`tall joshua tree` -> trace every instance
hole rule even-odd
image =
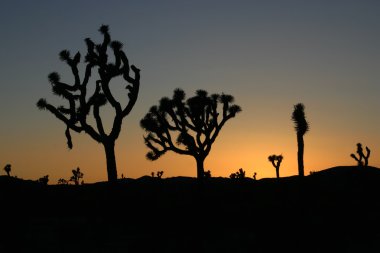
[[[120,133],[123,120],[131,111],[137,99],[139,90],[140,80],[140,70],[133,65],[129,65],[128,58],[122,50],[122,43],[117,41],[111,41],[108,26],[102,25],[99,30],[103,37],[103,41],[99,44],[95,44],[91,39],[87,38],[85,40],[87,47],[87,54],[84,61],[85,67],[85,72],[82,80],[80,77],[78,67],[81,57],[79,51],[72,58],[69,51],[65,50],[60,52],[60,59],[70,67],[74,78],[74,83],[70,84],[62,82],[58,73],[56,72],[51,73],[48,77],[52,87],[53,94],[57,95],[67,100],[69,106],[54,106],[50,104],[44,99],[40,99],[37,104],[38,108],[48,110],[66,125],[66,129],[65,133],[67,140],[68,147],[72,149],[71,130],[78,133],[84,132],[91,136],[97,142],[103,144],[105,150],[107,167],[108,181],[117,181],[117,169],[114,148],[116,140]],[[125,81],[130,84],[125,87],[128,98],[124,108],[115,98],[110,89],[110,80],[118,76],[122,76]],[[100,108],[107,103],[110,104],[115,113],[111,130],[107,134],[104,128],[102,119],[100,115]],[[94,83],[95,87],[93,93],[89,94],[88,86],[90,78],[95,69],[97,73]],[[89,116],[92,111],[96,126],[92,126],[89,122]],[[109,47],[112,50],[114,62],[110,63],[108,52]],[[134,78],[130,74],[130,70],[134,72]]]
[[[205,175],[204,166],[204,161],[210,151],[212,146],[225,123],[242,110],[239,106],[233,104],[233,97],[230,95],[220,94],[213,94],[209,96],[207,92],[203,90],[196,91],[196,95],[185,100],[185,95],[184,91],[180,89],[175,89],[172,99],[165,97],[161,99],[159,105],[151,107],[150,110],[140,122],[142,128],[149,133],[144,137],[146,146],[152,150],[146,154],[149,160],[156,160],[168,151],[173,151],[179,154],[189,155],[195,158],[197,166],[197,177],[200,181]],[[218,103],[222,108],[218,112]]]
[[[277,178],[281,177],[279,175],[279,171],[281,163],[283,159],[283,156],[281,155],[272,155],[268,157],[268,161],[270,161],[275,168],[276,170],[276,176]]]
[[[303,137],[305,133],[309,130],[309,125],[305,118],[304,105],[301,103],[297,103],[299,104],[294,105],[294,110],[291,117],[293,121],[297,136],[298,153],[297,154],[298,162],[298,166],[299,176],[303,177],[304,175],[304,163],[303,159],[304,153],[304,142]]]

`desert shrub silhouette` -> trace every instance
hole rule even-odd
[[[122,49],[123,44],[118,41],[111,41],[108,26],[102,25],[99,30],[103,37],[103,42],[100,44],[95,44],[91,39],[87,38],[85,40],[87,47],[87,54],[85,58],[85,72],[82,81],[79,74],[78,65],[81,59],[79,51],[72,57],[69,51],[65,50],[60,52],[60,59],[66,63],[71,69],[75,80],[73,84],[68,84],[61,81],[58,72],[51,73],[48,77],[52,87],[53,94],[64,98],[68,103],[68,107],[62,106],[57,107],[50,104],[44,99],[40,99],[37,104],[38,108],[48,110],[66,125],[66,129],[65,133],[67,140],[68,148],[73,148],[70,129],[78,133],[84,132],[91,136],[97,142],[103,144],[106,156],[108,181],[117,181],[117,169],[114,149],[116,140],[119,136],[123,120],[131,111],[134,106],[138,96],[140,81],[140,70],[132,64],[130,67],[128,59]],[[125,87],[129,99],[124,108],[121,103],[117,101],[111,91],[110,86],[111,80],[121,75],[125,81],[130,84]],[[115,113],[110,133],[106,133],[100,113],[100,109],[109,102]],[[89,91],[88,84],[90,80],[90,75],[94,76],[94,72],[98,74],[93,94],[87,94]],[[108,48],[111,48],[115,61],[112,63],[109,62]],[[96,126],[92,126],[89,122],[89,113],[92,112]],[[134,71],[134,77],[130,77],[130,70]],[[97,71],[93,71],[94,67]]]
[[[11,168],[11,164],[7,164],[6,166],[5,164],[4,171],[6,172],[7,176],[10,176]]]
[[[207,91],[203,90],[197,90],[195,96],[188,98],[185,102],[185,92],[180,89],[175,89],[172,99],[165,97],[161,99],[159,105],[151,107],[149,111],[140,122],[141,127],[148,133],[144,138],[146,146],[151,150],[146,156],[148,160],[156,160],[168,151],[173,151],[179,154],[191,156],[195,158],[197,166],[197,177],[200,181],[204,176],[204,161],[211,150],[212,146],[225,123],[236,116],[242,110],[239,106],[233,104],[233,98],[231,95],[217,94],[208,95]],[[222,107],[221,112],[217,111],[219,103]]]
[[[72,174],[73,174],[70,179],[69,181],[74,183],[75,185],[79,185],[80,181],[80,179],[82,179],[84,175],[80,170],[79,166],[76,170],[72,170]]]
[[[293,120],[295,129],[296,131],[297,137],[298,153],[297,151],[298,168],[299,176],[303,177],[304,175],[304,159],[303,161],[304,153],[304,142],[303,137],[305,133],[309,131],[309,123],[306,121],[304,109],[305,109],[304,105],[301,103],[297,103],[299,104],[294,105],[294,111],[293,111],[291,119]]]
[[[354,154],[349,155],[358,162],[358,166],[361,167],[367,167],[368,165],[368,160],[370,156],[371,151],[366,145],[366,149],[367,153],[366,156],[363,151],[362,145],[361,143],[357,143],[357,151],[358,157]],[[364,162],[363,160],[364,158]]]
[[[276,169],[276,176],[277,178],[281,177],[279,175],[279,171],[283,158],[283,156],[282,155],[278,155],[278,156],[273,154],[268,157],[268,161],[270,161],[275,169]]]
[[[245,177],[245,171],[241,168],[236,172],[231,174],[230,177],[232,179],[244,179]]]
[[[58,184],[61,185],[67,185],[70,183],[68,181],[62,178],[58,179]]]
[[[208,170],[204,172],[204,176],[207,180],[208,179],[212,177],[211,172],[212,171]]]
[[[45,175],[47,176],[44,176],[38,179],[37,182],[43,185],[48,185],[49,179],[49,175]]]

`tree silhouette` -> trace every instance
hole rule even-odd
[[[7,164],[4,168],[4,170],[7,174],[7,176],[10,176],[11,168],[11,164]]]
[[[164,172],[162,171],[157,171],[156,175],[153,171],[151,174],[154,179],[155,176],[155,174],[158,179],[161,179]]]
[[[133,65],[130,66],[128,59],[122,49],[122,43],[117,41],[111,41],[108,26],[102,25],[99,30],[103,36],[103,42],[100,44],[95,44],[91,39],[87,38],[85,40],[87,47],[87,54],[85,58],[85,72],[82,81],[80,78],[78,66],[81,56],[79,52],[72,57],[70,56],[70,52],[66,50],[60,52],[60,59],[66,63],[71,69],[75,80],[73,84],[68,84],[60,81],[60,75],[56,72],[51,73],[48,77],[52,87],[53,94],[57,95],[68,101],[68,107],[60,106],[56,107],[50,104],[44,99],[40,99],[37,104],[38,108],[48,110],[67,125],[65,133],[67,140],[68,147],[71,149],[73,145],[71,138],[70,130],[80,133],[84,132],[91,136],[97,142],[103,144],[105,150],[107,166],[108,181],[117,181],[117,169],[114,148],[116,140],[120,133],[123,120],[131,111],[137,99],[139,90],[140,80],[140,70]],[[111,79],[121,75],[125,81],[130,84],[126,86],[129,99],[124,108],[115,98],[111,91],[110,86]],[[100,115],[100,108],[107,103],[110,104],[114,111],[114,117],[111,131],[107,134],[104,128],[102,119]],[[88,84],[94,68],[96,69],[98,74],[95,83],[94,92],[89,96]],[[108,63],[109,56],[107,51],[109,47],[112,49],[113,57],[115,59],[113,63]],[[89,122],[89,115],[91,111],[97,127],[92,126]],[[134,78],[130,76],[130,70],[134,71]]]
[[[364,155],[362,145],[361,143],[357,143],[357,151],[358,157],[354,154],[349,155],[356,160],[358,162],[358,166],[361,167],[363,166],[366,167],[368,166],[368,161],[371,151],[366,145],[366,147],[367,155]],[[363,164],[363,160],[364,158],[364,162]]]
[[[82,177],[83,179],[83,174],[84,173],[80,172],[80,168],[79,167],[75,170],[72,170],[73,177],[72,175],[69,181],[74,182],[75,185],[79,185],[79,181]]]
[[[215,141],[222,128],[228,120],[235,117],[241,110],[240,106],[232,104],[234,98],[230,95],[220,94],[213,94],[209,96],[207,92],[203,90],[196,91],[196,95],[185,100],[185,95],[184,91],[180,89],[175,89],[172,99],[165,97],[160,100],[159,106],[153,106],[141,121],[140,126],[149,133],[144,138],[146,146],[152,150],[145,156],[150,160],[156,160],[168,151],[173,151],[179,154],[189,155],[195,158],[197,166],[197,177],[200,181],[204,176],[204,161],[211,149],[212,145]],[[218,104],[223,108],[218,113]]]
[[[277,155],[279,156],[272,154],[274,155],[269,156],[268,159],[272,164],[275,167],[276,171],[276,176],[277,178],[281,177],[279,175],[279,171],[281,163],[283,159],[283,156],[281,155]]]
[[[298,153],[297,154],[298,162],[298,166],[299,176],[303,177],[304,175],[304,163],[303,159],[304,153],[304,142],[303,137],[305,133],[309,130],[309,125],[305,118],[304,105],[301,103],[297,103],[299,104],[294,105],[294,110],[292,114],[292,119],[295,125],[295,128],[297,136]]]

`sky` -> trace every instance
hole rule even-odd
[[[250,178],[255,171],[258,178],[275,177],[275,170],[267,159],[270,154],[282,154],[284,158],[280,170],[280,176],[297,175],[297,142],[291,116],[294,104],[303,103],[311,129],[305,136],[305,174],[341,165],[356,165],[350,154],[356,152],[356,143],[360,142],[371,149],[370,165],[380,167],[380,84],[380,2],[376,0],[284,1],[280,0],[224,1],[201,0],[185,1],[178,0],[98,1],[33,1],[5,0],[0,2],[0,28],[1,32],[0,53],[0,168],[11,163],[13,176],[34,180],[48,174],[52,185],[60,178],[70,178],[72,169],[80,167],[86,182],[107,181],[104,147],[85,134],[72,134],[74,149],[68,150],[64,133],[65,125],[48,112],[38,110],[35,103],[41,98],[45,98],[54,105],[61,105],[66,103],[52,94],[47,77],[53,71],[59,72],[63,81],[71,82],[73,78],[66,64],[59,60],[58,53],[64,49],[85,54],[85,38],[89,37],[98,42],[102,39],[97,29],[103,24],[109,25],[112,39],[122,42],[130,62],[141,69],[141,83],[138,100],[131,113],[124,121],[121,134],[116,144],[116,156],[119,175],[136,178],[162,170],[165,177],[184,176],[196,177],[196,164],[194,158],[169,152],[156,161],[149,161],[144,157],[148,150],[143,141],[144,132],[139,123],[151,106],[157,104],[160,98],[172,95],[174,88],[182,88],[189,98],[197,89],[204,89],[212,93],[225,93],[233,95],[243,111],[225,125],[205,162],[205,168],[215,176],[227,177],[242,167]],[[128,95],[115,88],[119,99],[126,101]],[[125,87],[125,83],[120,79],[115,79],[113,87]],[[113,120],[105,109],[102,114],[105,119]]]

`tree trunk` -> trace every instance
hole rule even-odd
[[[200,158],[196,158],[197,166],[197,178],[198,180],[202,180],[204,177],[204,159]]]
[[[279,175],[279,167],[276,167],[276,174],[277,178],[281,177]]]
[[[114,150],[115,144],[112,140],[111,142],[107,142],[103,143],[105,149],[106,159],[107,169],[108,181],[111,182],[116,182],[117,180],[117,170],[116,163],[115,154]]]
[[[303,136],[301,134],[297,134],[298,154],[297,152],[298,158],[298,166],[299,176],[303,177],[304,175],[304,163],[303,159],[304,153],[304,143]]]

